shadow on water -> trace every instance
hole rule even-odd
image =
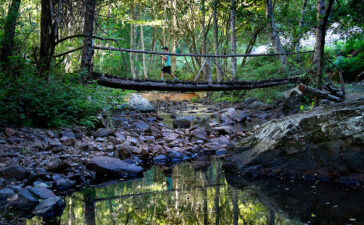
[[[89,225],[100,224],[235,224],[349,224],[361,224],[364,220],[362,213],[364,206],[363,191],[357,190],[347,190],[320,184],[303,184],[292,182],[283,183],[272,180],[248,181],[241,177],[228,175],[221,169],[223,163],[217,159],[209,161],[197,161],[180,164],[174,167],[160,166],[153,166],[150,170],[146,171],[142,179],[131,180],[113,184],[90,187],[65,198],[67,206],[62,216],[56,221],[60,224],[84,224]],[[40,218],[35,218],[27,221],[27,224],[40,224]]]

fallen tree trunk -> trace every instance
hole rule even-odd
[[[321,98],[327,99],[336,102],[342,102],[345,100],[342,98],[340,98],[331,94],[327,93],[324,91],[308,86],[309,85],[300,84],[299,86],[299,90],[303,93],[308,93],[313,94]]]
[[[117,88],[133,90],[146,90],[169,91],[180,91],[184,92],[193,91],[214,91],[245,90],[270,87],[291,83],[295,83],[300,82],[300,78],[298,77],[287,78],[255,81],[241,81],[231,82],[215,83],[209,84],[206,82],[198,82],[200,83],[184,81],[170,82],[166,82],[146,80],[127,80],[107,75],[108,76],[103,76],[98,73],[94,74],[97,79],[99,85],[113,88]]]

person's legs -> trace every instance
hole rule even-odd
[[[177,77],[172,73],[169,74],[175,79],[173,80],[177,80]]]
[[[177,80],[176,76],[171,72],[171,67],[167,67],[165,72],[170,75],[175,79],[173,80]]]
[[[161,75],[161,79],[163,82],[164,78],[164,72],[162,70]]]

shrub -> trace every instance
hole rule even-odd
[[[66,126],[73,124],[78,124],[92,127],[96,121],[95,115],[99,114],[104,109],[111,109],[123,102],[124,93],[119,90],[114,90],[110,91],[92,84],[86,86],[80,85],[81,75],[77,74],[65,74],[61,80],[54,76],[50,76],[50,80],[46,81],[31,73],[25,75],[21,75],[17,77],[6,77],[5,74],[0,74],[0,126],[10,125],[15,126],[55,127]]]

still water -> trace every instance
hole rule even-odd
[[[331,187],[326,184],[314,183],[305,183],[301,184],[294,181],[280,182],[273,180],[248,181],[241,177],[226,175],[222,169],[222,162],[217,159],[206,159],[183,163],[173,167],[161,166],[154,166],[144,173],[144,177],[139,179],[106,184],[90,187],[65,198],[67,206],[62,216],[53,222],[57,224],[84,224],[88,225],[99,224],[221,224],[341,224],[363,224],[364,218],[364,192],[353,188]],[[42,224],[41,220],[37,217],[27,221],[27,224]]]

